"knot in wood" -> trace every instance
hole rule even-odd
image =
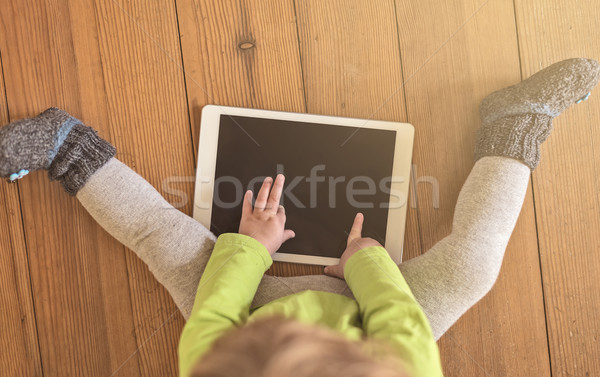
[[[253,42],[249,41],[242,41],[238,46],[239,49],[244,50],[249,50],[255,47],[255,45]]]

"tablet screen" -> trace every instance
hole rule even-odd
[[[385,242],[396,131],[331,125],[227,115],[221,115],[220,121],[210,230],[216,235],[228,232],[238,232],[241,216],[243,194],[248,188],[253,190],[255,199],[265,176],[275,177],[280,172],[286,177],[281,202],[286,212],[286,227],[295,231],[296,237],[284,243],[277,252],[306,255],[339,258],[345,249],[348,235],[355,215],[358,211],[364,213],[363,237],[372,237],[385,246]]]

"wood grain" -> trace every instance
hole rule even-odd
[[[478,105],[482,98],[494,90],[519,81],[519,60],[513,8],[511,1],[491,1],[482,6],[480,1],[461,2],[443,1],[400,2],[396,2],[406,90],[408,121],[416,126],[414,161],[422,175],[434,177],[439,186],[439,199],[429,185],[417,184],[420,227],[424,251],[450,233],[454,209],[459,192],[473,165],[473,150],[476,132],[480,125],[477,112]],[[550,375],[536,239],[535,221],[532,196],[529,189],[518,223],[507,250],[500,277],[490,294],[462,317],[439,342],[446,376],[461,376]]]
[[[214,2],[206,0],[177,0],[181,41],[191,119],[193,127],[193,143],[197,147],[200,125],[200,109],[207,104],[246,107],[285,111],[303,112],[305,107],[293,3],[270,0],[261,2],[243,1],[230,1]]]
[[[554,131],[542,147],[541,163],[534,173],[533,178],[543,282],[553,376],[591,376],[600,375],[600,304],[600,283],[597,277],[600,266],[600,198],[598,194],[600,178],[600,133],[597,128],[600,117],[600,102],[596,96],[598,92],[597,87],[589,100],[571,108],[554,120]],[[553,0],[545,1],[515,1],[523,74],[524,78],[559,60],[575,57],[600,58],[600,32],[597,27],[600,11],[595,3],[583,2],[571,3]]]
[[[292,1],[207,1],[177,0],[183,58],[186,74],[187,91],[193,132],[193,140],[196,151],[199,134],[201,109],[204,105],[211,104],[296,112],[305,112],[304,92],[298,47],[295,12]],[[282,276],[291,276],[322,273],[322,267],[279,262],[275,262],[267,274]]]
[[[182,72],[166,55],[175,54],[175,61],[180,61],[176,18],[173,3],[169,1],[154,2],[132,9],[124,8],[117,2],[63,2],[54,4],[14,1],[3,5],[2,20],[3,28],[1,50],[6,55],[7,89],[11,113],[15,119],[33,115],[51,105],[59,106],[98,129],[101,135],[114,143],[120,152],[116,155],[158,186],[162,179],[171,175],[187,176],[193,173],[192,148]],[[33,289],[38,317],[42,363],[45,375],[111,375],[116,371],[122,375],[176,375],[176,346],[183,321],[165,290],[157,284],[143,263],[100,229],[74,198],[68,198],[56,183],[49,183],[43,173],[36,173],[23,182],[23,210],[31,263]],[[145,34],[140,27],[152,31]]]
[[[57,183],[49,183],[45,172],[31,174],[19,184],[22,191],[23,220],[25,225],[38,330],[41,358],[44,375],[108,375],[121,364],[124,356],[135,351],[136,346],[129,291],[122,246],[104,234],[73,198],[69,198]],[[43,4],[36,2],[3,2],[0,44],[6,76],[6,88],[12,120],[34,115],[50,106],[60,106],[78,117],[91,121],[105,137],[107,112],[95,39],[95,28],[80,29],[82,23],[96,24],[93,8],[72,4],[77,14],[72,14],[67,3]],[[130,375],[139,375],[137,361],[124,368]]]
[[[130,166],[157,189],[168,200],[180,199],[168,194],[170,187],[164,183],[170,178],[194,176],[193,150],[186,100],[184,76],[181,64],[181,57],[175,5],[173,1],[163,0],[150,2],[96,1],[99,48],[102,64],[102,76],[105,82],[107,106],[110,110],[108,124],[119,151],[117,157]],[[177,375],[177,345],[184,320],[165,289],[155,280],[145,264],[132,253],[128,252],[126,258],[133,305],[132,310],[138,349],[126,356],[139,357],[141,375]],[[190,198],[193,190],[192,185],[177,188]],[[188,202],[178,208],[185,213],[191,214],[192,202]]]
[[[598,9],[591,3],[551,0],[445,1],[318,2],[314,0],[262,1],[157,0],[152,2],[84,0],[7,0],[0,3],[0,94],[0,124],[36,114],[50,106],[60,106],[96,129],[119,149],[117,157],[143,176],[182,211],[191,214],[201,107],[212,104],[412,122],[416,132],[404,254],[404,260],[420,255],[449,233],[457,195],[471,168],[479,101],[492,91],[513,83],[562,58],[584,56],[599,59]],[[176,350],[183,320],[167,293],[135,255],[110,237],[78,203],[40,171],[13,185],[0,183],[0,295],[2,320],[0,324],[1,363],[7,375],[39,376],[85,375],[160,376],[177,374]],[[600,102],[593,96],[555,121],[555,131],[542,148],[542,161],[535,173],[516,227],[508,247],[500,276],[492,292],[460,319],[439,343],[446,376],[592,376],[600,374],[599,320],[600,288],[595,274],[600,267],[599,198],[600,134],[595,127],[600,115]],[[276,262],[268,273],[285,276],[323,273],[320,267]]]
[[[2,305],[0,309],[0,347],[2,351],[0,355],[0,364],[3,368],[3,373],[12,376],[41,376],[42,372],[37,335],[37,329],[30,278],[29,267],[22,220],[18,184],[9,184],[5,182],[0,182],[0,246],[0,301]],[[7,124],[9,119],[7,108],[1,57],[0,58],[0,126]]]
[[[406,122],[403,79],[393,1],[380,3],[333,1],[323,2],[306,0],[296,2],[303,72],[306,91],[307,111],[311,113],[340,116]],[[404,255],[418,255],[421,247],[417,220],[415,191],[409,192]],[[361,137],[358,132],[355,137]]]

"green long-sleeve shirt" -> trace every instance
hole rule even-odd
[[[181,376],[187,377],[195,364],[210,348],[213,342],[233,327],[242,325],[251,317],[279,314],[307,323],[326,325],[351,340],[359,340],[364,334],[372,338],[382,339],[392,346],[408,367],[412,376],[442,376],[439,352],[427,320],[396,265],[383,247],[368,247],[361,250],[348,259],[344,273],[345,280],[355,296],[355,301],[342,295],[327,292],[307,290],[280,298],[251,311],[250,306],[263,275],[273,263],[272,259],[267,250],[261,243],[251,237],[235,233],[226,233],[219,236],[199,284],[192,313],[182,332],[179,345],[179,364]]]

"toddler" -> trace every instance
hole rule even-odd
[[[492,288],[500,269],[504,252],[520,212],[531,172],[540,162],[540,146],[552,131],[552,119],[573,104],[586,99],[600,77],[600,66],[596,60],[572,59],[556,63],[518,84],[490,94],[480,105],[481,124],[475,148],[475,163],[460,192],[455,209],[451,233],[418,258],[396,265],[382,246],[373,239],[361,237],[363,214],[356,214],[347,242],[347,246],[338,265],[326,267],[323,275],[280,278],[263,274],[272,264],[271,257],[285,241],[296,235],[285,227],[285,209],[279,205],[285,177],[266,178],[253,203],[251,190],[245,194],[239,232],[221,234],[218,238],[198,222],[172,207],[150,184],[114,157],[117,150],[88,126],[60,109],[51,108],[35,117],[14,122],[0,129],[0,175],[14,182],[34,170],[46,169],[51,180],[58,180],[69,194],[75,196],[105,230],[136,253],[148,266],[158,281],[164,285],[187,321],[178,346],[181,376],[408,376],[441,376],[439,353],[435,342],[453,323]]]

